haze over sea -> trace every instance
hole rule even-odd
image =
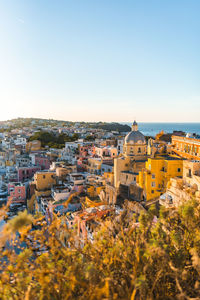
[[[150,136],[154,136],[159,132],[162,130],[167,133],[171,133],[174,131],[182,131],[188,133],[195,133],[199,135],[200,135],[200,122],[198,123],[141,123],[138,122],[138,129],[145,135]],[[133,124],[129,122],[123,122],[123,124],[126,124],[130,126]]]

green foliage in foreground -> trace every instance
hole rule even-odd
[[[100,229],[96,235],[93,243],[87,242],[83,248],[73,232],[67,229],[65,223],[60,219],[55,219],[48,229],[44,227],[41,231],[29,232],[38,241],[43,245],[49,247],[49,251],[33,259],[33,252],[30,247],[17,256],[12,250],[1,251],[1,261],[6,253],[10,263],[1,263],[0,286],[0,299],[7,299],[112,299],[137,299],[141,300],[148,299],[200,299],[200,204],[192,200],[177,211],[169,211],[161,208],[158,223],[153,222],[154,209],[150,209],[148,213],[140,215],[140,227],[135,226],[135,217],[126,210],[118,218],[108,220]],[[4,233],[12,235],[16,229],[19,230],[19,216],[17,221],[12,221],[12,225],[8,224]],[[27,225],[32,219],[27,215]],[[25,230],[21,236],[26,239],[26,234]],[[25,214],[23,214],[23,227],[25,223]],[[63,241],[67,243],[67,247],[63,247]]]

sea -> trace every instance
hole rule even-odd
[[[142,132],[145,136],[151,136],[153,137],[162,130],[164,130],[165,133],[173,133],[173,131],[182,131],[186,133],[195,133],[198,135],[200,135],[200,122],[198,123],[141,123],[138,122],[138,130]],[[126,124],[130,126],[133,124],[129,122],[124,122],[121,124]]]

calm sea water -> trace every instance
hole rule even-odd
[[[145,135],[151,136],[155,136],[156,134],[162,130],[163,130],[167,133],[172,133],[174,130],[181,131],[188,133],[195,133],[199,135],[200,135],[200,123],[138,123],[138,129]],[[130,126],[133,124],[128,122],[126,123],[122,123]]]

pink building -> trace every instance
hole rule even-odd
[[[26,200],[26,186],[19,182],[16,183],[9,183],[8,186],[8,191],[9,195],[8,198],[8,202],[20,202],[24,203]]]
[[[35,164],[36,166],[40,166],[42,170],[46,170],[49,169],[50,165],[50,161],[48,157],[42,156],[35,156]]]
[[[88,155],[88,146],[81,146],[79,149],[79,155],[84,157]]]
[[[79,149],[79,154],[82,158],[83,157],[94,155],[94,147],[90,145],[83,145],[85,146],[80,146]]]
[[[87,170],[88,160],[88,158],[84,157],[80,157],[77,161],[77,165],[80,170],[85,171]]]
[[[114,211],[114,209],[113,208],[106,205],[100,205],[102,206],[88,208],[83,211],[74,214],[74,220],[70,222],[69,223],[69,227],[74,227],[72,226],[77,225],[77,234],[80,238],[84,240],[93,238],[92,237],[92,235],[96,228],[99,224],[99,220],[101,219],[105,219],[106,217],[110,215],[110,213]]]
[[[51,162],[50,164],[50,160],[49,157],[46,156],[42,153],[31,153],[30,155],[32,163],[32,165],[36,166],[40,166],[41,168],[41,170],[45,170],[49,169]]]
[[[17,169],[18,175],[18,181],[22,182],[28,179],[32,179],[32,178],[36,172],[41,170],[41,167],[40,166],[34,167],[20,167]]]

